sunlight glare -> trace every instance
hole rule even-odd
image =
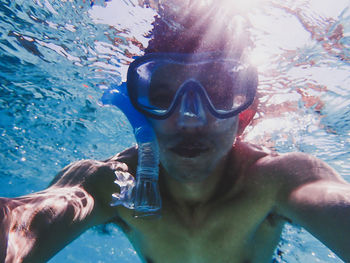
[[[237,13],[237,11],[240,13],[244,13],[248,11],[252,8],[257,7],[263,0],[223,0],[222,3],[222,5],[225,9],[230,10],[234,9]],[[202,0],[205,1],[209,1],[207,0]]]

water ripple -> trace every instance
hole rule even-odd
[[[85,158],[103,159],[133,144],[134,140],[130,126],[120,111],[112,107],[101,107],[99,100],[104,89],[112,82],[120,83],[125,78],[127,67],[134,57],[142,54],[148,42],[154,16],[162,9],[162,1],[115,0],[110,2],[96,1],[92,8],[90,1],[18,0],[3,0],[0,4],[0,169],[1,196],[14,196],[40,190],[48,184],[58,170],[72,161]],[[350,55],[350,10],[348,0],[322,0],[265,0],[258,7],[250,9],[248,16],[252,25],[251,32],[255,44],[252,61],[258,65],[260,82],[258,93],[260,104],[258,113],[245,135],[249,140],[282,152],[299,151],[310,153],[328,162],[350,182],[350,88],[349,61]],[[328,250],[303,230],[288,225],[285,229],[281,243],[275,257],[275,262],[341,262]],[[59,256],[51,262],[61,262],[71,258],[70,262],[91,262],[85,254],[79,259],[73,258],[69,256]],[[119,255],[120,262],[131,262],[130,258]],[[82,241],[76,250],[91,243]],[[109,248],[101,249],[106,252],[116,242],[111,239]],[[125,253],[134,260],[130,253]]]

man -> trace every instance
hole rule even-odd
[[[162,202],[161,217],[150,220],[135,218],[132,210],[122,206],[110,207],[111,195],[119,192],[119,188],[114,182],[116,173],[130,179],[136,174],[137,152],[135,148],[128,149],[105,161],[86,160],[71,164],[62,170],[47,189],[30,195],[12,199],[2,198],[0,215],[1,225],[0,262],[45,262],[72,240],[92,226],[113,222],[122,229],[143,261],[159,263],[254,262],[270,262],[285,222],[292,222],[304,227],[328,246],[346,262],[350,262],[350,185],[325,163],[311,156],[299,153],[283,154],[271,153],[244,142],[238,136],[243,128],[239,118],[253,101],[257,82],[256,72],[244,60],[243,44],[231,47],[230,43],[221,41],[222,35],[204,39],[202,36],[207,23],[192,23],[192,15],[187,21],[181,21],[182,25],[191,25],[191,34],[181,34],[181,44],[176,39],[178,32],[157,34],[157,29],[169,25],[160,18],[156,20],[154,37],[146,51],[147,55],[133,63],[128,78],[129,92],[137,109],[146,115],[156,133],[160,151],[160,166],[159,185]],[[166,39],[172,39],[167,46]]]

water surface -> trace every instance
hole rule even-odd
[[[59,170],[73,161],[87,158],[104,159],[135,143],[131,129],[125,118],[117,109],[101,106],[99,100],[105,88],[112,82],[119,82],[124,79],[127,66],[133,56],[142,55],[142,50],[147,44],[147,35],[157,10],[148,6],[155,7],[156,0],[147,5],[135,0],[114,0],[107,3],[95,1],[93,8],[88,1],[22,0],[2,0],[0,6],[0,195],[10,197],[31,193],[45,188]],[[246,139],[281,152],[298,151],[310,153],[324,160],[350,181],[350,105],[350,84],[349,73],[350,51],[350,2],[343,0],[281,1],[257,1],[257,6],[249,8],[253,39],[256,46],[251,60],[258,65],[260,81],[259,90],[260,107],[252,126],[246,132]],[[103,234],[101,229],[89,230],[49,262],[85,263],[108,262],[140,262],[130,244],[118,229],[109,226],[109,235]],[[279,247],[276,251],[275,262],[343,262],[303,229],[287,225]]]

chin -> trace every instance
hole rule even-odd
[[[207,172],[198,171],[198,170],[193,171],[193,169],[180,169],[179,167],[176,169],[172,169],[170,174],[168,175],[177,181],[183,183],[197,183],[201,182],[205,180],[209,177],[209,173]]]

